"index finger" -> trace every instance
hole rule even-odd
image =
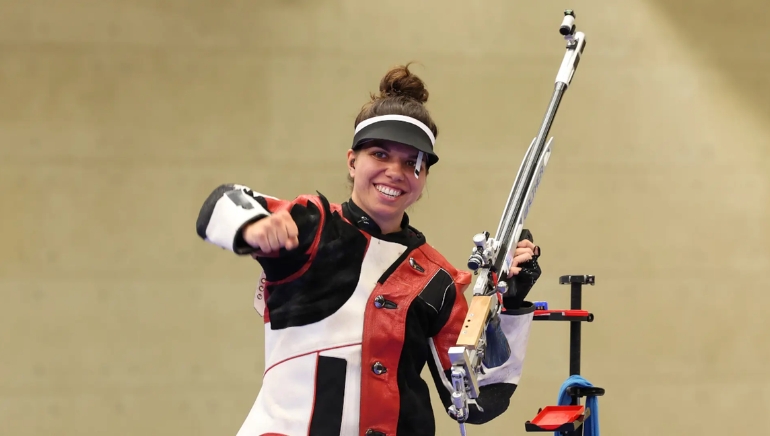
[[[298,233],[296,225],[293,221],[289,220],[284,223],[284,235],[285,233],[284,247],[288,250],[292,250],[298,247],[299,243],[298,238]]]
[[[534,243],[531,241],[524,239],[526,240],[519,241],[519,244],[518,242],[517,247],[522,248],[530,248],[534,249],[535,247]]]
[[[298,237],[298,229],[297,225],[295,221],[289,217],[290,218],[285,221],[285,226],[288,238],[294,238]]]

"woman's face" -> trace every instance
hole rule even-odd
[[[390,142],[376,141],[366,145],[356,153],[351,150],[348,151],[348,164],[350,175],[354,178],[352,200],[376,221],[383,233],[398,231],[405,210],[420,198],[425,185],[427,174],[424,157],[419,179],[415,177],[414,172],[418,150],[410,146]]]

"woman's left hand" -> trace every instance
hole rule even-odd
[[[522,268],[518,266],[533,259],[537,255],[539,255],[539,247],[529,240],[525,239],[518,243],[515,252],[511,267],[508,274],[508,278],[517,275],[521,272]]]

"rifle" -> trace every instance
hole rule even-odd
[[[478,233],[472,238],[475,245],[467,264],[477,277],[473,289],[473,295],[465,321],[455,346],[451,347],[448,352],[452,366],[453,403],[448,409],[449,414],[460,423],[461,435],[465,435],[465,422],[468,417],[468,403],[478,398],[479,390],[477,376],[487,368],[494,368],[503,364],[510,356],[511,351],[499,326],[502,298],[508,291],[506,280],[524,224],[551,153],[552,138],[546,141],[562,98],[572,80],[586,44],[584,33],[576,31],[574,11],[567,9],[564,13],[564,18],[558,32],[567,40],[566,52],[556,77],[554,90],[543,121],[537,135],[532,141],[520,166],[494,238],[487,232]]]

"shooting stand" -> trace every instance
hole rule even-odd
[[[549,310],[547,304],[541,302],[535,303],[534,321],[570,321],[570,354],[569,371],[570,375],[580,375],[581,357],[581,322],[592,322],[594,318],[593,314],[582,309],[582,285],[595,285],[595,277],[591,275],[566,275],[559,278],[559,284],[563,285],[570,284],[571,290],[571,302],[569,310]],[[591,410],[580,404],[583,397],[604,395],[605,389],[598,387],[583,388],[579,387],[568,387],[566,391],[571,398],[571,405],[549,406],[539,409],[538,413],[532,420],[525,423],[526,432],[557,432],[564,436],[583,436],[583,424],[590,415]]]

